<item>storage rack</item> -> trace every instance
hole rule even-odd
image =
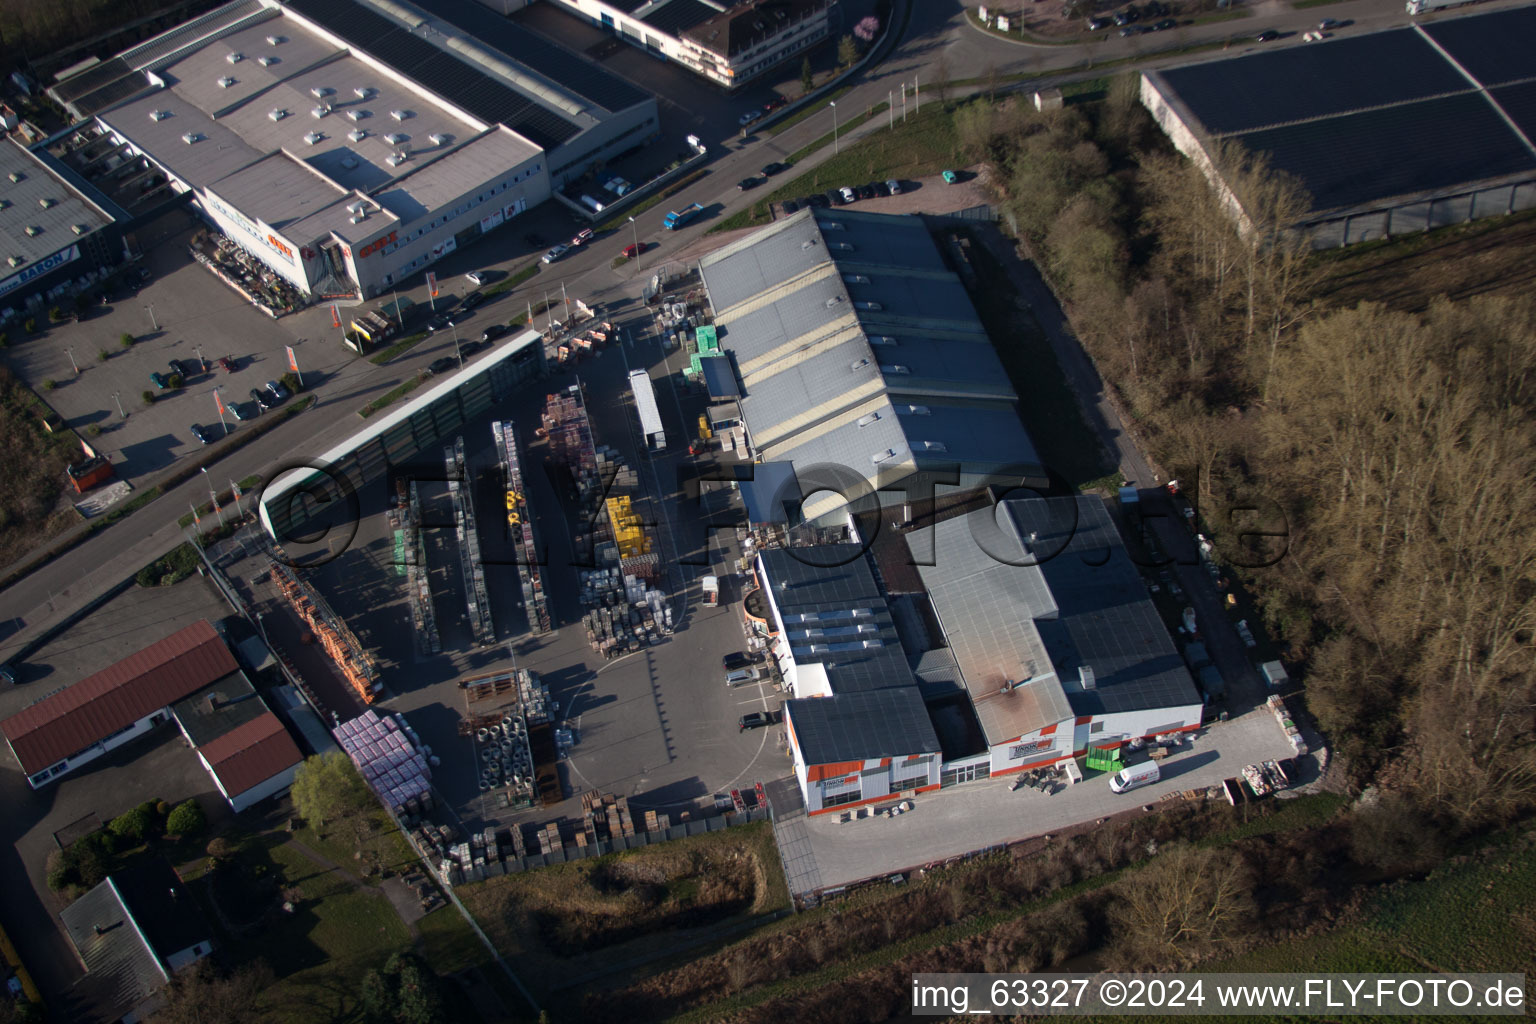
[[[444,453],[450,497],[453,505],[470,623],[475,641],[482,646],[492,645],[497,641],[480,549],[473,506],[472,492],[466,470],[464,437],[458,436],[453,446],[445,446]]]
[[[372,704],[376,700],[383,687],[374,661],[341,618],[334,613],[323,598],[288,566],[273,559],[271,563],[270,577],[279,591],[308,626],[351,687],[365,703]]]
[[[490,425],[505,482],[505,501],[508,528],[517,549],[515,560],[530,632],[544,635],[552,630],[552,621],[539,567],[537,541],[528,505],[514,426],[509,421],[497,421]]]
[[[389,520],[396,533],[395,552],[397,572],[407,576],[407,594],[419,652],[425,654],[440,653],[441,645],[432,605],[429,576],[420,526],[421,517],[418,487],[414,480],[408,483],[402,478],[398,484],[397,507],[389,511]]]

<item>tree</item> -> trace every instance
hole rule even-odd
[[[117,836],[135,842],[139,842],[151,837],[157,824],[153,815],[141,807],[137,807],[112,820],[108,827]]]
[[[154,1024],[251,1024],[267,1019],[268,1010],[263,1004],[263,996],[275,980],[272,970],[259,960],[224,974],[206,958],[175,974],[161,993],[161,1004],[151,1019]]]
[[[166,826],[168,833],[184,837],[199,834],[206,826],[206,815],[195,799],[189,799],[173,807],[167,818]]]
[[[141,398],[144,405],[149,406],[153,404],[156,400],[156,396],[153,391],[146,389],[141,394]]]
[[[62,307],[58,306],[50,307],[48,316],[51,322],[57,323],[63,321],[66,315]]]
[[[125,332],[120,335],[119,343],[121,348],[125,350],[129,349],[135,344],[135,337],[131,333]]]
[[[29,334],[35,334],[37,331],[37,324],[35,318],[28,318],[23,325],[25,331]]]
[[[207,845],[206,852],[209,857],[218,860],[227,860],[235,855],[239,849],[238,844],[223,836],[213,838]]]
[[[837,56],[839,65],[843,67],[849,67],[858,60],[859,54],[857,45],[852,36],[845,35],[839,40]]]
[[[803,59],[800,77],[802,88],[802,94],[808,94],[814,89],[814,75],[811,63],[808,56]]]
[[[1110,912],[1117,934],[1114,952],[1122,969],[1186,969],[1202,957],[1218,950],[1227,938],[1239,932],[1252,916],[1251,882],[1245,865],[1231,849],[1204,849],[1179,844],[1158,854],[1152,862],[1118,887],[1117,898]]]
[[[341,751],[309,757],[297,770],[291,792],[295,810],[312,828],[318,828],[329,822],[353,816],[374,806],[374,798],[349,758]]]
[[[440,980],[427,964],[414,953],[404,952],[393,955],[382,970],[369,970],[362,979],[361,1006],[368,1024],[446,1024],[448,1018]]]

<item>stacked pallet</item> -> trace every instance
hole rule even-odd
[[[558,822],[551,822],[538,832],[540,852],[544,854],[550,854],[564,849],[564,843],[560,835]]]
[[[582,795],[582,803],[584,811],[583,828],[589,842],[596,843],[634,835],[635,831],[628,806],[627,797],[589,792]]]
[[[1308,749],[1299,729],[1284,700],[1279,694],[1269,696],[1267,705],[1276,717],[1285,733],[1296,755],[1300,756],[1307,753]]]
[[[539,552],[531,515],[527,503],[516,433],[512,423],[504,421],[493,422],[491,428],[505,483],[505,503],[508,531],[514,542],[516,567],[530,630],[535,634],[547,633],[553,628],[539,565]]]
[[[270,578],[284,598],[308,626],[349,685],[365,703],[371,704],[383,689],[378,670],[372,658],[341,618],[334,613],[326,601],[290,567],[273,559],[271,563]]]

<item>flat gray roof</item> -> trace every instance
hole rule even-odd
[[[0,144],[0,219],[0,281],[22,272],[37,262],[77,242],[85,235],[112,223],[112,218],[78,192],[23,146],[14,140],[5,138]],[[13,267],[7,262],[12,257],[21,257],[23,262]],[[34,234],[28,235],[28,227],[40,229]],[[78,235],[74,229],[77,224],[84,230]]]

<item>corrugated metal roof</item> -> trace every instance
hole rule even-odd
[[[127,727],[157,709],[165,707],[239,669],[232,654],[207,620],[201,620],[0,722],[0,726],[27,775],[36,772]]]
[[[79,953],[104,1009],[123,1014],[165,984],[167,975],[133,923],[110,879],[100,883],[60,912],[61,921]]]
[[[298,748],[278,718],[269,711],[204,745],[200,751],[231,798],[249,790],[299,763],[303,758]]]

